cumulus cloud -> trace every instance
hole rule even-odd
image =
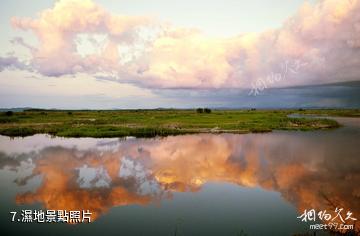
[[[57,2],[53,8],[45,10],[39,14],[39,19],[13,17],[11,21],[14,27],[24,30],[30,30],[35,34],[39,41],[39,47],[32,51],[33,58],[31,62],[34,68],[42,74],[48,76],[60,76],[66,74],[73,74],[79,72],[84,72],[91,73],[104,70],[109,72],[117,61],[117,53],[116,42],[131,42],[135,36],[138,26],[142,26],[147,25],[147,18],[141,17],[111,15],[102,8],[89,0],[82,1],[74,0],[63,0]],[[105,33],[108,37],[108,42],[105,49],[99,54],[95,54],[82,57],[77,50],[76,43],[76,36],[83,33]]]
[[[0,72],[7,68],[14,69],[18,69],[22,70],[27,68],[26,64],[20,61],[19,60],[17,57],[13,56],[7,56],[5,57],[0,57]]]
[[[179,28],[148,17],[118,15],[112,14],[90,0],[83,1],[73,0],[60,0],[50,9],[42,11],[36,19],[12,17],[12,25],[18,29],[29,30],[35,34],[39,42],[39,46],[31,50],[32,55],[31,64],[36,71],[47,76],[59,76],[81,72],[103,77],[111,78],[120,82],[130,82],[146,87],[161,88],[249,88],[258,80],[268,80],[267,86],[280,86],[352,80],[357,80],[360,73],[360,0],[321,0],[314,5],[305,2],[295,15],[286,20],[281,28],[254,34],[242,34],[229,38],[211,38],[195,29]],[[89,35],[88,46],[80,48],[78,39],[79,35]],[[102,43],[95,39],[91,35],[102,35]],[[274,75],[282,75],[277,81],[270,78]],[[22,45],[30,46],[21,40]]]

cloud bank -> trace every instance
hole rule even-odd
[[[11,21],[14,28],[30,31],[35,34],[38,40],[38,45],[29,45],[25,39],[18,38],[13,42],[28,47],[32,56],[28,64],[41,75],[58,77],[80,73],[84,73],[101,78],[105,78],[123,83],[133,83],[140,87],[155,88],[188,88],[193,89],[248,88],[262,81],[267,81],[266,86],[275,87],[353,80],[357,80],[360,73],[360,0],[322,0],[313,5],[305,2],[295,15],[286,20],[281,28],[259,33],[247,33],[228,38],[215,38],[207,36],[197,29],[180,28],[146,16],[137,16],[115,15],[90,0],[60,0],[55,3],[54,7],[40,12],[36,18],[13,17]],[[276,79],[276,74],[281,76]],[[232,23],[236,28],[236,22]]]
[[[7,56],[5,57],[0,57],[0,72],[4,70],[5,69],[11,68],[12,69],[18,69],[22,70],[27,68],[27,66],[16,57],[14,56]]]

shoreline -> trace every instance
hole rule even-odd
[[[30,136],[36,134],[48,134],[52,136],[65,137],[85,137],[104,138],[134,136],[135,137],[150,137],[176,135],[203,133],[236,133],[240,134],[249,133],[257,133],[270,132],[274,130],[296,130],[301,131],[324,130],[337,128],[341,126],[337,121],[320,116],[360,117],[360,109],[319,109],[315,110],[311,109],[307,110],[301,109],[257,110],[253,109],[249,110],[214,110],[207,113],[199,113],[195,110],[127,110],[105,111],[74,111],[30,110],[19,112],[8,113],[4,112],[0,113],[0,135],[12,137],[21,137]],[[315,115],[320,117],[314,118],[288,117],[294,113],[302,115]]]

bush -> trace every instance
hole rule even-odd
[[[204,111],[204,109],[202,108],[197,108],[196,111],[198,113],[203,113]]]
[[[13,111],[8,111],[4,113],[6,114],[4,115],[8,116],[12,116],[13,115]]]
[[[73,113],[69,111],[70,112],[67,112],[68,115],[72,115]]]
[[[211,113],[211,109],[207,108],[204,108],[204,112],[207,113]]]
[[[1,134],[4,135],[12,137],[20,136],[22,137],[29,136],[33,135],[37,133],[34,129],[26,127],[13,127],[9,128],[6,129],[2,130],[1,129]]]

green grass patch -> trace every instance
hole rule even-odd
[[[171,110],[145,110],[71,111],[31,110],[23,112],[15,112],[9,116],[4,113],[0,113],[0,134],[10,136],[23,136],[32,135],[38,133],[47,133],[52,135],[68,137],[123,137],[125,136],[148,137],[174,135],[190,133],[224,133],[269,132],[273,130],[310,130],[336,128],[340,125],[334,120],[327,119],[293,118],[287,116],[294,113],[319,115],[360,117],[360,110],[247,110],[213,110],[209,113],[203,112],[201,113],[196,110]]]

